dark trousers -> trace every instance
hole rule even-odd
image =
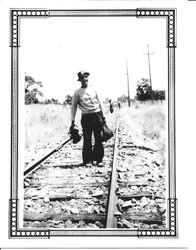
[[[88,163],[94,161],[101,162],[103,158],[104,154],[104,150],[102,142],[100,135],[100,133],[103,121],[103,117],[102,112],[97,112],[99,113],[87,114],[82,115],[81,123],[83,131],[83,139],[84,137],[83,146],[83,150],[82,154],[83,160],[84,163]],[[94,134],[94,147],[92,144],[92,134]]]

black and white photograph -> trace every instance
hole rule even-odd
[[[51,249],[84,250],[177,249],[195,249],[194,235],[195,199],[194,193],[195,173],[195,118],[194,114],[195,100],[195,87],[194,80],[196,49],[195,51],[196,36],[194,30],[196,1],[178,0],[54,0],[0,0],[0,24],[1,36],[0,43],[1,93],[0,103],[1,111],[0,147],[1,157],[0,182],[0,249]]]
[[[12,179],[13,196],[15,193],[18,200],[11,199],[12,219],[17,210],[19,214],[16,220],[11,222],[11,237],[24,236],[90,235],[112,235],[177,237],[176,220],[174,122],[175,45],[176,33],[176,9],[94,10],[61,10],[11,9],[11,23],[13,104],[12,149],[17,155],[13,154]]]

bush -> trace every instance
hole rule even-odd
[[[149,84],[149,79],[145,79],[143,78],[139,81],[138,82],[136,90],[136,99],[142,101],[150,100],[151,98],[151,90],[152,90],[150,85]]]
[[[165,91],[163,90],[154,90],[153,93],[153,100],[165,100]]]
[[[136,92],[136,99],[140,101],[146,101],[151,99],[152,98],[154,100],[165,100],[165,90],[152,90],[152,89],[149,83],[149,79],[145,79],[143,78],[139,81],[138,82]],[[152,97],[151,95],[152,93]]]
[[[39,97],[44,95],[42,93],[42,92],[38,89],[42,87],[42,83],[38,81],[38,82],[35,81],[33,77],[29,76],[25,76],[25,104],[35,104],[39,103]]]

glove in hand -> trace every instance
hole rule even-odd
[[[72,123],[70,127],[69,131],[72,132],[75,126],[75,122],[73,120]]]

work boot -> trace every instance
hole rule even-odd
[[[86,163],[85,166],[88,167],[92,167],[92,163],[90,162],[88,163]]]
[[[102,162],[97,162],[97,166],[100,167],[104,167],[104,163]]]
[[[94,160],[92,163],[93,166],[96,166],[97,164],[96,160],[95,162]]]

